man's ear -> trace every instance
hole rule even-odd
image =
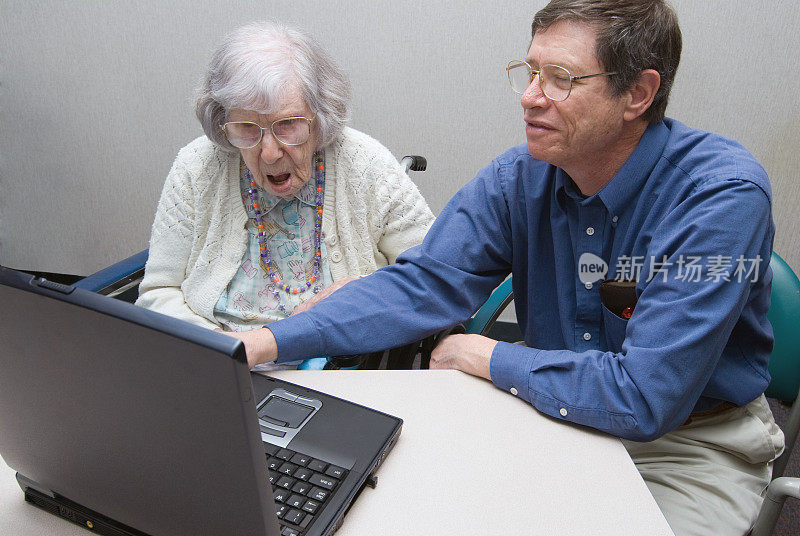
[[[652,69],[646,69],[641,72],[637,79],[628,91],[628,101],[623,118],[627,121],[632,121],[645,113],[652,103],[656,93],[660,86],[660,74],[656,71]]]

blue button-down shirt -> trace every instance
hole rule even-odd
[[[398,346],[468,318],[511,271],[517,316],[527,347],[498,342],[490,360],[491,379],[499,389],[513,390],[544,413],[634,440],[651,440],[683,424],[692,411],[705,411],[726,400],[741,406],[761,395],[769,381],[767,364],[772,345],[772,330],[766,318],[771,280],[769,264],[774,228],[771,218],[771,194],[767,174],[745,149],[733,141],[668,120],[650,126],[621,170],[597,194],[584,198],[564,171],[531,157],[523,145],[509,150],[486,167],[448,203],[421,246],[409,250],[394,264],[346,287],[308,312],[270,325],[278,343],[280,361],[309,356],[354,353]],[[601,303],[598,288],[603,279],[633,279],[638,300],[628,321]]]

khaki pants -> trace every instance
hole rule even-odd
[[[761,396],[744,407],[726,410],[713,415],[693,418],[691,422],[654,441],[643,443],[622,440],[648,487],[676,536],[742,536],[750,530],[761,506],[763,493],[771,479],[772,463],[784,449],[784,437],[774,420],[765,397]]]

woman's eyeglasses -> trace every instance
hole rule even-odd
[[[265,131],[270,131],[276,140],[283,145],[292,146],[300,145],[306,142],[310,137],[312,120],[301,116],[294,116],[280,119],[275,121],[268,127],[262,127],[254,122],[240,121],[227,122],[220,126],[231,145],[240,149],[247,149],[255,147],[260,143]]]

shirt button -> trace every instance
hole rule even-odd
[[[593,283],[591,282],[587,282],[586,284],[585,282],[585,287],[587,290],[591,290],[593,287]]]
[[[587,341],[589,341],[591,338],[591,334],[587,332],[583,334],[583,339]]]
[[[566,417],[568,413],[566,409],[565,408],[561,408],[559,412],[562,417]]]
[[[612,217],[612,221],[613,223],[617,223],[617,222],[619,218],[619,217],[615,215],[615,216]]]
[[[510,393],[515,396],[518,395],[518,390],[516,388],[512,387],[510,390]]]
[[[590,236],[592,236],[593,235],[595,231],[593,227],[588,227],[586,230],[586,234]]]
[[[338,240],[336,235],[332,235],[328,241],[328,243],[329,245],[334,246],[337,244]]]
[[[336,251],[331,254],[331,259],[333,262],[337,262],[337,263],[341,261],[342,257],[341,253],[338,251]]]

